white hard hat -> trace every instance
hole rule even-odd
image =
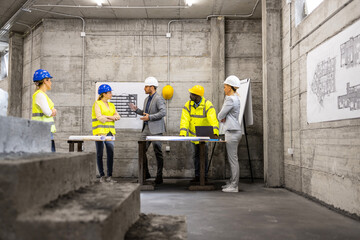
[[[239,78],[234,75],[229,75],[231,76],[228,76],[224,82],[224,84],[226,84],[236,88],[239,88],[240,86],[240,82]]]
[[[156,78],[154,77],[149,77],[145,79],[145,86],[153,86],[158,87],[158,82]]]

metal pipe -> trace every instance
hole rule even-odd
[[[13,15],[12,16],[1,28],[2,31],[0,31],[0,39],[2,38],[5,33],[4,29],[9,30],[11,30],[10,29],[15,21],[16,21],[17,16],[24,10],[21,9],[26,9],[30,7],[36,0],[29,0],[25,2],[19,10]]]
[[[80,114],[80,132],[82,135],[83,131],[83,124],[84,118],[83,120],[84,110],[84,89],[85,61],[85,39],[86,38],[82,37],[82,61],[81,80],[81,95]],[[70,17],[79,18],[82,20],[82,32],[85,33],[85,21],[83,17],[73,15],[60,13],[56,12],[49,11],[35,8],[30,8],[30,10],[33,10],[58,15]]]
[[[248,18],[252,16],[253,16],[255,10],[257,6],[260,1],[261,0],[257,0],[257,1],[254,6],[251,13],[247,14],[241,14],[225,15],[210,15],[206,17],[206,20],[209,20],[209,18],[214,17],[227,17],[244,18]]]
[[[150,6],[128,6],[130,5],[124,6],[99,6],[79,5],[56,5],[46,4],[43,4],[39,5],[32,5],[35,7],[50,7],[69,8],[85,8],[104,9],[185,9],[190,7],[186,5],[184,6],[171,6],[167,5],[161,6],[162,5]]]

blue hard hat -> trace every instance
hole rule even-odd
[[[98,91],[99,96],[101,93],[105,93],[113,90],[111,88],[108,84],[103,84],[99,86]]]
[[[34,82],[44,80],[42,79],[49,78],[53,78],[48,71],[41,69],[37,69],[39,70],[36,70],[34,74],[33,79]]]

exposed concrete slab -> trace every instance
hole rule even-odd
[[[68,194],[36,210],[25,213],[18,217],[17,234],[20,239],[55,239],[59,240],[72,239],[105,240],[114,240],[123,239],[130,226],[138,220],[140,212],[140,200],[139,185],[130,183],[98,183],[89,187],[82,188],[77,191]]]

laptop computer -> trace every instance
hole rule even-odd
[[[210,137],[210,139],[216,139],[216,138],[213,132],[213,127],[211,126],[195,126],[196,134],[197,137]]]

